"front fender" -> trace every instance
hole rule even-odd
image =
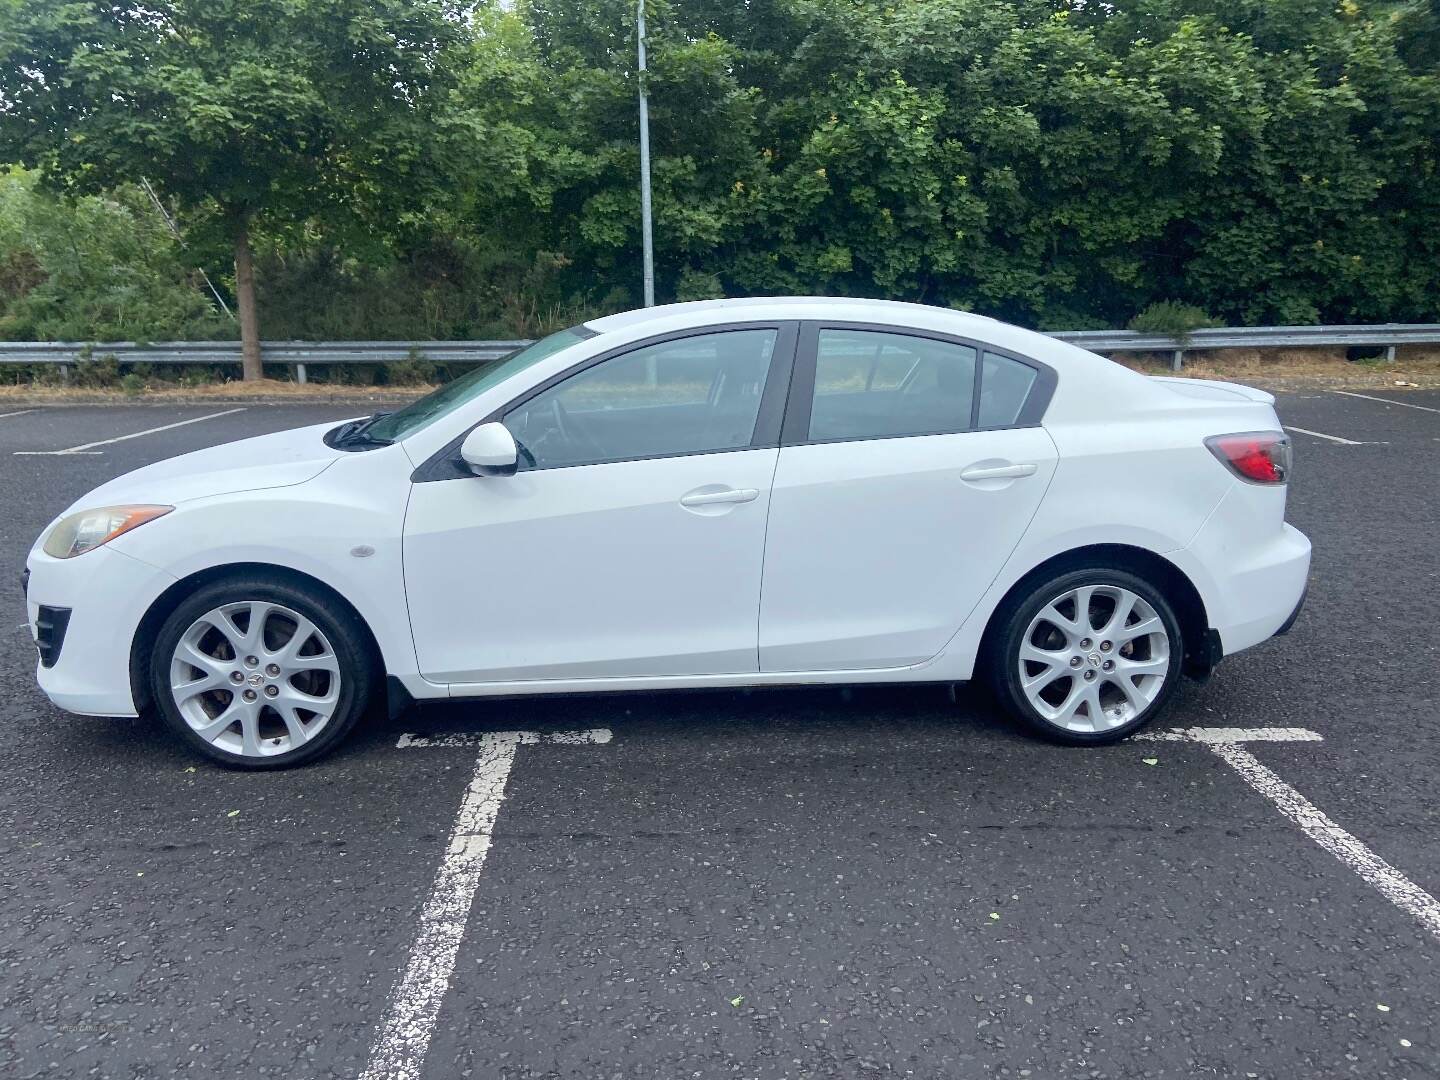
[[[379,647],[388,673],[405,675],[418,670],[405,599],[401,543],[405,511],[410,489],[408,461],[401,455],[359,455],[341,461],[312,480],[299,485],[197,499],[182,503],[162,519],[118,537],[109,546],[160,570],[173,581],[238,563],[278,566],[316,579],[345,598],[366,622]]]

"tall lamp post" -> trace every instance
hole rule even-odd
[[[648,307],[654,305],[653,241],[652,231],[648,101],[645,83],[646,64],[645,27],[645,0],[637,0],[637,30],[640,144],[641,195],[644,305]]]

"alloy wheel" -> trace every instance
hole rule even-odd
[[[1070,731],[1086,733],[1107,732],[1133,721],[1156,699],[1170,674],[1170,637],[1158,612],[1139,594],[1115,585],[1085,585],[1067,590],[1044,604],[1028,625],[1018,653],[1020,687],[1031,707],[1048,723]]]
[[[288,753],[315,739],[336,713],[342,682],[338,658],[328,638],[312,621],[289,607],[266,601],[243,601],[217,606],[196,619],[179,638],[170,663],[170,688],[176,708],[194,732],[217,748],[244,757],[266,757]]]

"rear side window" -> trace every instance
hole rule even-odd
[[[956,343],[896,333],[865,330],[825,329],[819,330],[815,386],[808,436],[813,442],[959,432],[971,428],[977,359],[976,349]]]
[[[981,389],[977,424],[981,428],[1003,427],[1015,424],[1038,376],[1036,369],[1004,356],[986,352],[983,359]]]

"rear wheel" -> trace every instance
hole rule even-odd
[[[1052,740],[1089,746],[1119,741],[1151,720],[1162,710],[1179,680],[1184,649],[1178,619],[1163,593],[1145,579],[1122,569],[1099,566],[1071,571],[1037,584],[1008,609],[995,640],[989,674],[996,695],[1007,710]]]
[[[367,642],[354,617],[321,592],[290,582],[248,577],[216,582],[197,591],[172,611],[157,635],[151,659],[151,694],[167,724],[192,748],[224,765],[254,769],[288,767],[328,752],[354,725],[369,700],[374,672]]]

